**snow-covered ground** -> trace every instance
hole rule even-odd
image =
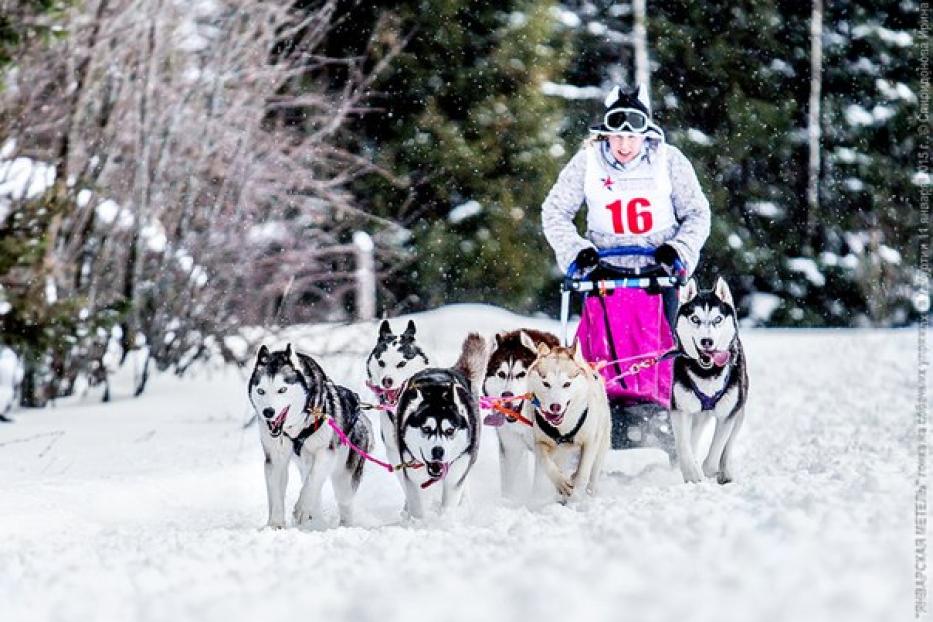
[[[368,467],[357,501],[358,526],[338,529],[333,503],[314,530],[261,531],[267,507],[256,426],[242,429],[247,413],[244,371],[221,370],[182,380],[157,376],[142,399],[121,398],[110,404],[72,402],[41,411],[15,413],[17,423],[0,427],[0,620],[219,621],[294,619],[398,621],[521,620],[861,621],[913,618],[913,402],[916,391],[916,337],[913,331],[830,331],[748,330],[743,334],[750,367],[751,388],[747,420],[737,451],[737,483],[685,485],[657,451],[613,452],[600,496],[573,507],[509,508],[499,500],[495,434],[485,429],[481,458],[472,474],[473,502],[470,510],[413,524],[400,522],[401,491],[391,475]],[[415,317],[435,360],[449,365],[466,330],[494,331],[523,325],[556,328],[547,320],[528,320],[487,307],[457,305]],[[365,355],[375,335],[375,326],[295,328],[289,338],[311,352],[343,352],[319,357],[333,378],[362,391]]]

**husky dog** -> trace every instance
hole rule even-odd
[[[552,348],[543,342],[537,346],[538,357],[529,370],[529,388],[534,397],[534,432],[536,461],[535,478],[535,492],[546,489],[548,479],[564,502],[572,495],[586,493],[595,494],[603,462],[610,446],[611,436],[610,409],[603,379],[583,358],[575,341],[573,346]],[[572,461],[578,461],[572,478],[568,478],[564,471]]]
[[[495,336],[495,346],[487,363],[483,388],[485,395],[495,398],[508,398],[519,396],[514,400],[500,402],[498,408],[484,418],[484,423],[496,427],[499,445],[501,488],[504,497],[516,499],[526,487],[527,455],[534,450],[534,438],[532,430],[533,411],[530,407],[530,401],[520,398],[528,392],[528,371],[537,356],[538,344],[543,343],[552,348],[560,345],[557,337],[547,332],[526,329],[500,333]]]
[[[748,384],[744,352],[738,336],[735,308],[728,284],[720,277],[712,291],[699,291],[693,279],[680,291],[680,307],[677,314],[675,330],[682,354],[675,360],[671,416],[681,471],[685,482],[700,482],[703,476],[716,477],[721,485],[733,480],[732,460],[733,442],[743,423]],[[712,442],[701,472],[695,457],[696,445],[703,428],[710,418],[715,418],[716,424]]]
[[[293,351],[290,343],[284,350],[271,351],[264,345],[260,347],[248,387],[250,401],[260,421],[260,436],[265,458],[265,468],[269,513],[267,526],[278,529],[285,526],[284,501],[290,459],[295,457],[304,482],[292,515],[297,524],[304,524],[320,512],[321,490],[325,479],[330,476],[339,507],[341,524],[352,522],[352,503],[363,473],[364,459],[341,442],[324,418],[331,417],[354,445],[368,452],[372,448],[372,435],[370,423],[361,413],[357,395],[344,387],[335,385],[311,357]]]
[[[444,510],[459,505],[463,497],[466,478],[478,455],[480,431],[477,395],[482,376],[482,366],[485,361],[485,341],[478,335],[472,332],[464,341],[461,354],[456,363],[449,369],[429,368],[414,374],[406,383],[399,398],[396,414],[396,438],[401,459],[407,466],[402,470],[407,509],[411,516],[418,518],[424,517],[423,493],[425,489],[435,484],[442,485],[442,506]]]
[[[382,320],[377,341],[367,360],[367,385],[376,395],[382,408],[380,412],[380,432],[386,451],[389,462],[394,465],[401,463],[395,432],[395,417],[394,412],[403,383],[412,375],[428,367],[429,363],[428,357],[416,342],[416,324],[410,319],[405,330],[401,335],[394,335],[388,320]],[[404,490],[404,474],[400,471],[397,473]]]

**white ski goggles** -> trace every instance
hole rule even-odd
[[[608,111],[605,115],[603,123],[606,129],[612,131],[622,131],[643,132],[648,126],[649,120],[647,115],[643,112],[637,109],[625,108],[619,108]]]

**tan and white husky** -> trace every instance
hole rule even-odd
[[[563,502],[572,496],[595,493],[605,457],[610,447],[611,428],[609,404],[602,377],[582,357],[575,342],[571,347],[550,347],[543,343],[538,345],[538,357],[529,370],[529,389],[534,397],[531,408],[533,412],[536,466],[534,490],[537,495],[549,490],[552,495],[556,492]]]

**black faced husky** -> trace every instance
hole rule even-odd
[[[708,477],[716,476],[721,485],[733,480],[732,454],[735,438],[743,423],[748,384],[744,351],[738,336],[735,310],[730,288],[720,277],[712,291],[699,291],[694,279],[681,289],[675,331],[682,353],[675,361],[671,416],[680,467],[685,482],[700,482],[704,474]],[[712,442],[701,471],[695,457],[696,445],[703,428],[710,418],[715,418],[716,424]]]
[[[331,418],[355,446],[369,453],[372,447],[372,432],[368,419],[361,414],[358,397],[355,393],[330,381],[321,368],[310,356],[293,351],[290,344],[284,350],[271,351],[264,345],[260,347],[248,387],[249,399],[260,420],[261,441],[265,456],[265,473],[269,510],[268,527],[281,528],[285,526],[284,503],[290,458],[296,458],[303,481],[293,515],[296,524],[303,524],[320,513],[321,491],[325,479],[330,475],[339,508],[341,525],[352,521],[352,503],[363,473],[364,459],[341,442],[326,418]]]
[[[442,509],[458,506],[463,498],[466,478],[478,455],[480,431],[477,395],[482,377],[482,367],[485,360],[485,340],[475,333],[469,335],[463,343],[461,355],[451,369],[429,368],[412,375],[403,387],[396,411],[396,435],[401,461],[407,465],[402,472],[408,512],[415,518],[422,518],[424,514],[423,494],[426,488],[435,484],[442,486]]]
[[[541,343],[553,348],[560,345],[557,337],[547,332],[526,329],[496,334],[494,348],[487,363],[483,388],[484,395],[494,399],[515,398],[496,402],[492,413],[484,417],[484,423],[496,428],[499,444],[501,487],[502,493],[506,498],[517,499],[528,491],[527,470],[528,456],[533,455],[534,442],[533,431],[533,410],[530,406],[530,401],[522,398],[528,391],[528,371],[537,356],[537,346]]]

